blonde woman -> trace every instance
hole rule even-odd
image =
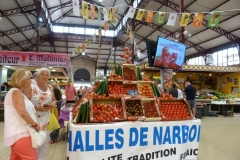
[[[5,98],[4,105],[4,146],[11,146],[11,152],[10,159],[13,160],[26,159],[37,160],[37,156],[36,151],[32,146],[30,135],[29,135],[26,123],[34,127],[38,131],[41,129],[36,118],[34,110],[34,106],[28,98],[23,94],[26,89],[30,87],[32,75],[28,70],[20,69],[15,71],[12,75],[11,80],[9,84],[12,88],[8,92]]]
[[[39,73],[36,80],[36,83],[31,84],[31,87],[27,91],[25,94],[29,96],[27,97],[31,97],[31,100],[34,105],[37,112],[38,119],[41,124],[43,127],[44,128],[46,127],[50,119],[51,113],[51,107],[56,103],[55,101],[55,97],[51,86],[49,85],[48,84],[48,80],[50,77],[50,70],[47,68],[41,68],[39,71]],[[38,160],[45,160],[47,159],[47,155],[49,146],[49,144],[47,140],[42,146],[37,149],[37,154]],[[48,131],[47,132],[49,137],[50,132]]]

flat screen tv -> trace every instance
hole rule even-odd
[[[157,42],[157,47],[154,61],[153,65],[154,67],[163,68],[167,68],[177,70],[182,70],[182,68],[184,61],[186,50],[186,45],[170,40],[164,38],[159,36]]]
[[[148,58],[149,67],[153,67],[153,64],[155,57],[157,45],[157,42],[149,39],[146,39],[147,52]]]

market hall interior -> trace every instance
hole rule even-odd
[[[198,156],[197,160],[239,160],[240,158],[239,147],[240,149],[240,137],[239,139],[240,131],[240,124],[239,126],[240,117],[226,117],[221,116],[217,117],[203,117],[201,120],[201,136],[199,145]],[[65,156],[67,148],[67,140],[63,140],[62,137],[66,130],[65,129],[61,129],[58,143],[51,144],[48,154],[47,160],[65,160]],[[8,160],[10,153],[10,147],[3,146],[3,134],[4,122],[0,122],[0,160]]]

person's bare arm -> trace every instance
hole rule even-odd
[[[26,123],[36,127],[35,127],[38,131],[40,128],[40,126],[38,125],[36,126],[36,124],[38,123],[34,121],[31,117],[27,111],[25,107],[24,98],[24,97],[21,92],[20,90],[15,90],[14,92],[13,90],[12,97],[13,105],[16,110],[21,117]]]

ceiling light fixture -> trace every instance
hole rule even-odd
[[[54,67],[50,67],[48,68],[52,68]]]
[[[183,33],[184,35],[188,34],[188,31],[186,29]]]
[[[99,0],[99,2],[102,2],[102,0]]]
[[[85,52],[82,52],[82,55],[85,55]]]
[[[57,71],[53,69],[52,71],[54,72]]]

